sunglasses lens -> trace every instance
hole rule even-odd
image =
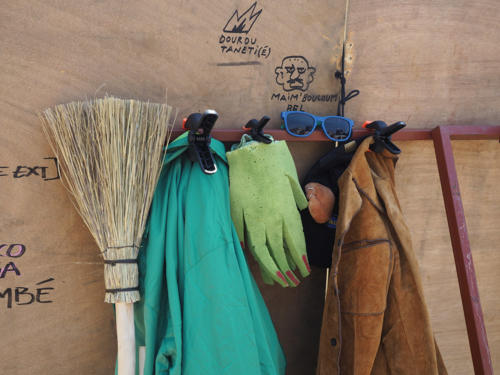
[[[301,136],[310,134],[313,131],[315,123],[315,119],[307,114],[297,113],[291,113],[287,115],[286,120],[288,131],[294,135],[298,135]]]
[[[349,136],[351,127],[350,123],[346,119],[331,117],[324,119],[324,127],[328,135],[332,138],[339,141],[346,140]]]

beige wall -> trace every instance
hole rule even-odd
[[[57,175],[50,150],[42,134],[36,112],[55,104],[107,93],[146,100],[163,101],[168,87],[168,102],[180,109],[178,121],[185,115],[211,106],[221,113],[218,128],[238,128],[249,119],[266,114],[273,117],[271,127],[278,127],[279,112],[289,105],[304,105],[303,109],[322,114],[336,112],[336,102],[301,102],[304,95],[328,95],[339,91],[333,75],[339,60],[339,46],[343,36],[345,3],[339,0],[314,2],[258,1],[257,9],[264,9],[248,34],[261,48],[270,47],[269,57],[222,53],[220,39],[225,25],[235,10],[244,11],[253,2],[152,0],[133,2],[87,0],[69,3],[56,1],[4,2],[0,10],[0,110],[2,114],[0,158],[0,246],[0,268],[12,260],[21,274],[10,271],[0,281],[0,293],[9,288],[28,288],[28,293],[43,293],[32,304],[19,305],[14,298],[9,309],[6,297],[0,299],[0,324],[4,346],[2,372],[11,375],[39,374],[111,374],[114,363],[115,338],[112,306],[103,303],[102,262],[93,241],[72,206],[60,181],[51,179]],[[452,1],[414,2],[350,1],[348,28],[352,45],[349,88],[358,88],[363,93],[347,105],[346,112],[358,125],[367,119],[404,120],[413,128],[450,124],[494,125],[499,111],[499,34],[494,32],[500,12],[500,4],[481,0],[473,3]],[[398,167],[398,193],[412,231],[434,329],[450,374],[471,374],[472,368],[453,259],[432,143],[427,141],[398,142],[403,151]],[[494,141],[459,141],[453,143],[494,367],[500,370],[499,313],[498,293],[500,260],[498,254],[500,211],[496,186],[500,184],[499,143]],[[297,290],[263,286],[254,262],[249,260],[273,318],[288,359],[290,375],[313,374],[323,301],[324,274],[317,269]],[[313,81],[300,98],[290,98],[276,79],[276,70],[286,56],[303,55],[314,70]],[[295,142],[289,144],[301,174],[332,145]],[[10,244],[24,244],[26,253],[17,258],[4,257]],[[31,300],[28,294],[21,294],[19,304]],[[285,101],[276,100],[276,94],[285,95]]]
[[[405,1],[389,0],[351,1],[348,26],[350,37],[354,44],[354,60],[350,87],[360,89],[362,93],[349,107],[348,113],[362,123],[365,119],[383,118],[389,121],[405,120],[411,127],[425,128],[440,125],[498,125],[499,92],[500,82],[500,45],[497,19],[500,15],[500,4],[496,1],[481,0],[477,1],[451,0],[415,0]]]

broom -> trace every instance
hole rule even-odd
[[[123,375],[135,375],[135,339],[133,303],[139,300],[137,256],[154,191],[160,174],[164,153],[164,141],[170,137],[173,123],[170,119],[172,108],[166,105],[107,97],[84,102],[73,102],[45,110],[41,116],[43,128],[60,163],[65,183],[73,199],[73,203],[96,241],[104,260],[105,302],[115,303],[118,347],[118,374]]]

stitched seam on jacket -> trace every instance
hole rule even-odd
[[[362,240],[350,242],[346,244],[343,245],[343,250],[342,248],[343,253],[365,248],[375,246],[381,243],[389,243],[389,246],[391,246],[391,243],[389,239],[374,239],[370,240]],[[349,247],[346,250],[345,247]]]
[[[381,215],[385,216],[385,213],[371,198],[359,185],[355,178],[353,177],[352,179],[359,193],[363,195],[380,213]]]
[[[392,246],[392,244],[389,240],[389,252],[390,256],[389,261],[389,265],[387,281],[386,290],[386,309],[387,307],[387,300],[389,288],[390,286],[390,282],[392,278],[393,268],[394,257],[393,253],[394,254]],[[391,269],[392,267],[392,271]]]

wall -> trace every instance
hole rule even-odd
[[[349,114],[358,120],[381,118],[391,121],[404,120],[412,127],[426,128],[441,125],[497,125],[500,100],[497,94],[500,86],[499,64],[500,46],[497,20],[500,15],[500,4],[493,0],[483,0],[471,2],[462,0],[423,0],[396,1],[369,0],[365,1],[350,1],[348,28],[350,37],[354,44],[354,60],[350,87],[360,89],[362,94],[349,105]]]
[[[336,112],[338,85],[333,76],[340,59],[340,46],[344,31],[345,1],[335,0],[314,2],[258,1],[255,11],[263,10],[249,32],[237,34],[244,39],[227,42],[231,34],[223,30],[236,9],[240,15],[253,3],[228,0],[214,2],[148,0],[143,2],[97,1],[64,2],[54,1],[6,2],[0,8],[0,99],[2,143],[0,150],[0,247],[0,268],[4,269],[0,284],[0,326],[3,330],[4,358],[2,373],[16,375],[37,373],[111,374],[116,350],[112,306],[103,303],[102,263],[95,244],[71,204],[57,174],[52,153],[42,133],[36,113],[55,104],[108,94],[154,101],[165,101],[179,108],[177,126],[184,115],[212,106],[222,115],[217,128],[238,128],[249,119],[266,114],[272,117],[271,127],[279,127],[279,111],[295,107],[321,114]],[[498,114],[499,60],[498,33],[492,33],[500,12],[497,2],[481,0],[472,4],[457,1],[415,2],[350,1],[347,27],[352,45],[348,52],[349,88],[359,88],[362,94],[347,105],[346,112],[358,125],[367,119],[404,120],[413,128],[450,124],[494,125]],[[398,142],[403,151],[398,166],[398,193],[411,229],[434,330],[450,374],[471,374],[472,366],[432,143],[426,141]],[[495,187],[500,182],[498,141],[459,141],[453,143],[494,367],[500,369],[500,351],[498,315],[500,306],[494,298],[498,292],[500,259],[497,254],[499,210]],[[296,289],[263,286],[254,261],[248,259],[266,301],[288,358],[290,375],[313,374],[323,301],[324,274],[318,269]],[[277,75],[283,71],[283,58],[302,55],[307,62],[305,84],[292,91]],[[289,145],[302,175],[331,145],[294,142]],[[246,36],[256,52],[226,52],[244,46]],[[8,288],[13,292],[10,307],[8,301]]]

